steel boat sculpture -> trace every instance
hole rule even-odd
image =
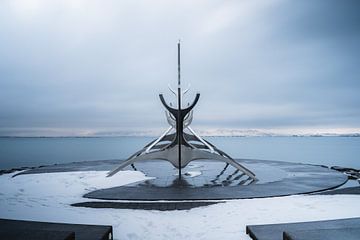
[[[177,91],[174,90],[169,86],[170,91],[177,97],[177,108],[172,107],[172,104],[167,104],[162,94],[159,94],[160,101],[164,106],[166,110],[166,116],[169,127],[160,137],[152,141],[143,148],[135,153],[113,170],[108,173],[108,177],[112,176],[129,165],[133,165],[135,162],[153,160],[164,160],[169,162],[179,170],[179,178],[181,178],[181,170],[192,161],[201,159],[222,161],[226,163],[226,167],[230,165],[247,175],[250,182],[254,182],[257,180],[254,173],[233,159],[227,154],[216,147],[208,141],[199,136],[190,126],[193,119],[193,109],[201,96],[198,92],[195,97],[192,104],[188,104],[184,109],[182,106],[182,100],[183,96],[189,89],[182,91],[181,87],[180,68],[180,41],[178,44],[178,74]]]

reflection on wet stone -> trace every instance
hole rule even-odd
[[[146,181],[141,183],[133,184],[131,186],[165,187],[173,187],[177,188],[182,187],[205,187],[228,186],[247,185],[252,183],[252,179],[245,174],[226,163],[207,161],[201,161],[201,164],[195,162],[184,168],[181,180],[178,178],[177,169],[172,167],[169,163],[157,161],[156,164],[146,162],[138,163],[134,166],[128,167],[128,169],[135,169],[143,172],[156,179]]]

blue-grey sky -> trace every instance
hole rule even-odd
[[[169,83],[175,86],[177,75],[176,43],[180,37],[182,42],[182,81],[184,86],[191,83],[190,100],[198,90],[201,94],[201,99],[195,110],[193,126],[202,129],[326,129],[330,131],[342,129],[360,130],[360,58],[360,1],[315,0],[295,1],[286,0],[212,1],[93,1],[4,0],[0,2],[0,135],[41,134],[78,135],[102,132],[140,131],[166,128],[166,122],[158,96],[159,91],[166,93],[167,100],[172,98],[167,89]]]

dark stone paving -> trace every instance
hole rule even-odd
[[[327,195],[344,194],[354,194],[359,195],[360,193],[360,186],[356,187],[351,187],[339,189],[331,190],[319,193],[316,194],[323,195]]]
[[[334,166],[330,168],[344,173],[350,178],[348,179],[357,180],[359,181],[360,179],[360,170],[358,169],[343,167],[338,166]]]
[[[352,233],[356,234],[360,228],[360,218],[352,218],[348,219],[343,219],[323,221],[304,222],[296,223],[271,224],[265,225],[251,225],[246,227],[246,231],[252,239],[257,240],[282,240],[285,231],[290,234],[296,234],[299,239],[295,238],[293,240],[301,240],[304,238],[299,238],[307,235],[305,234],[310,234],[303,239],[313,239],[315,240],[320,239],[324,240],[329,238],[324,237],[327,231],[331,230],[335,237],[335,233],[338,237],[345,229],[358,229]],[[323,237],[317,238],[311,238],[311,235],[315,237],[314,232],[316,231],[324,233]],[[357,238],[348,238],[351,239],[360,239],[360,235],[357,235]],[[332,238],[335,239],[348,239],[340,237],[341,238]],[[297,231],[301,231],[301,233]]]
[[[98,160],[96,161],[86,161],[69,163],[61,164],[56,164],[47,166],[43,166],[35,168],[32,168],[21,173],[14,176],[25,174],[49,173],[56,172],[63,172],[84,171],[108,171],[112,169],[122,161],[123,160]]]
[[[238,160],[243,164],[254,172],[260,180],[254,183],[247,182],[240,173],[234,173],[234,169],[227,169],[223,172],[223,165],[216,163],[198,162],[189,170],[202,172],[201,175],[194,177],[183,176],[181,180],[174,174],[169,171],[163,170],[161,165],[146,163],[137,167],[150,176],[156,176],[156,179],[130,185],[98,190],[89,193],[83,196],[91,199],[114,200],[171,200],[175,201],[184,200],[213,200],[236,199],[267,197],[283,196],[295,194],[311,193],[335,188],[343,184],[347,181],[347,176],[339,172],[320,166],[275,161],[255,160]],[[157,166],[156,171],[152,170],[153,166]],[[189,171],[188,169],[183,172]]]
[[[296,231],[284,232],[283,236],[283,240],[340,240],[344,239],[349,240],[359,240],[360,238],[360,228],[345,228],[343,229],[321,229],[302,231]]]
[[[179,210],[189,210],[193,208],[202,207],[211,205],[219,203],[225,203],[220,201],[218,202],[84,202],[72,204],[72,206],[80,207],[101,208],[127,209],[152,210],[166,211]]]
[[[75,224],[55,223],[17,220],[0,219],[0,239],[6,239],[21,240],[25,239],[29,240],[34,239],[45,239],[43,240],[52,239],[57,239],[61,240],[66,239],[73,239],[74,234],[76,240],[103,240],[112,239],[112,226],[90,225]]]
[[[241,164],[250,169],[255,173],[259,181],[253,182],[245,175],[236,169],[221,162],[213,161],[196,161],[192,162],[182,170],[183,174],[180,181],[177,174],[178,170],[169,163],[162,161],[153,161],[143,162],[135,164],[135,168],[143,172],[150,177],[154,177],[154,179],[134,184],[99,190],[86,194],[85,197],[93,199],[112,200],[134,200],[143,201],[168,200],[172,201],[189,200],[219,200],[283,196],[295,194],[313,193],[335,188],[344,184],[347,180],[347,176],[342,173],[323,166],[295,163],[265,160],[237,159]],[[118,160],[103,160],[97,161],[78,162],[67,164],[61,164],[32,169],[25,171],[19,174],[48,173],[52,172],[81,171],[108,171],[116,167],[122,161]],[[135,170],[129,166],[124,170]]]

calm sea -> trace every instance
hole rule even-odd
[[[230,154],[234,158],[242,158],[286,161],[326,165],[331,166],[336,165],[356,168],[360,168],[360,137],[207,137],[206,139],[213,143],[219,148]],[[153,139],[149,137],[112,137],[90,138],[75,138],[69,137],[67,138],[0,138],[0,169],[7,169],[25,166],[35,166],[59,163],[64,163],[87,160],[124,159]]]

